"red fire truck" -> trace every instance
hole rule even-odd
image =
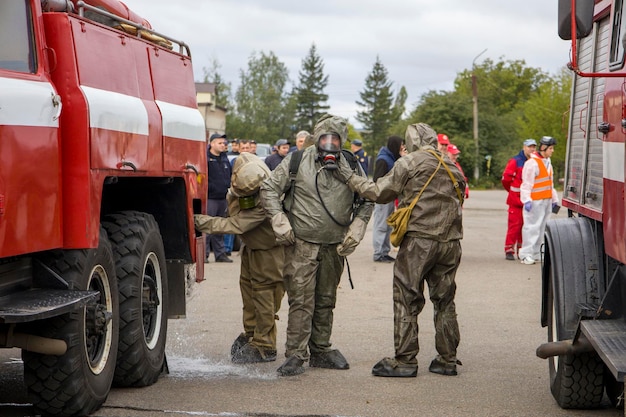
[[[573,78],[567,146],[566,169],[562,204],[568,209],[568,217],[550,221],[546,228],[542,269],[543,294],[542,325],[548,327],[548,341],[537,349],[537,356],[549,359],[551,393],[562,408],[593,408],[600,405],[605,394],[616,406],[623,402],[624,380],[626,373],[626,226],[625,176],[626,142],[626,80],[625,57],[626,11],[623,0],[559,0],[559,35],[564,39],[572,39],[571,60],[569,66],[573,71]]]
[[[202,212],[206,201],[205,123],[197,109],[190,50],[184,43],[152,30],[148,22],[116,0],[1,0],[0,13],[0,348],[21,347],[25,381],[30,399],[38,412],[47,415],[86,415],[103,404],[112,386],[143,386],[153,384],[164,369],[167,319],[185,316],[186,282],[194,271],[202,278],[204,243],[194,229],[193,214]]]

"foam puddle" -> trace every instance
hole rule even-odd
[[[273,366],[270,370],[264,370],[259,368],[258,364],[252,364],[255,366],[235,365],[229,363],[202,358],[193,358],[172,356],[168,356],[167,359],[169,370],[167,377],[172,378],[184,379],[195,378],[209,379],[227,377],[236,377],[259,380],[272,380],[277,378],[276,372]]]

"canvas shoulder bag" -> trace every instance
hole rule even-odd
[[[427,150],[432,154],[440,161],[436,168],[418,194],[413,200],[409,206],[397,210],[389,216],[386,221],[387,223],[392,229],[390,236],[390,241],[392,245],[396,247],[400,246],[405,234],[406,234],[411,213],[415,205],[426,188],[432,180],[439,169],[443,165],[450,177],[452,181],[458,197],[462,205],[463,199],[459,189],[459,185],[450,170],[439,155],[432,150]]]

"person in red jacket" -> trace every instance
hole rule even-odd
[[[535,139],[530,138],[523,141],[523,148],[519,153],[509,160],[503,172],[501,180],[503,186],[508,193],[506,202],[508,206],[508,225],[504,248],[506,260],[516,260],[518,252],[522,245],[523,209],[523,205],[520,199],[520,188],[522,181],[522,170],[525,162],[536,149],[537,144]]]
[[[448,156],[452,162],[454,162],[457,167],[463,175],[465,179],[466,184],[464,200],[469,198],[469,188],[468,181],[460,164],[458,161],[458,156],[461,152],[456,145],[450,143],[447,146],[447,150]]]

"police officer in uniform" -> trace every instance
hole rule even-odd
[[[368,166],[369,168],[369,159],[364,149],[362,148],[363,144],[360,139],[353,139],[351,142],[351,149],[353,153],[357,156],[358,160],[362,167],[366,175],[369,173]]]

